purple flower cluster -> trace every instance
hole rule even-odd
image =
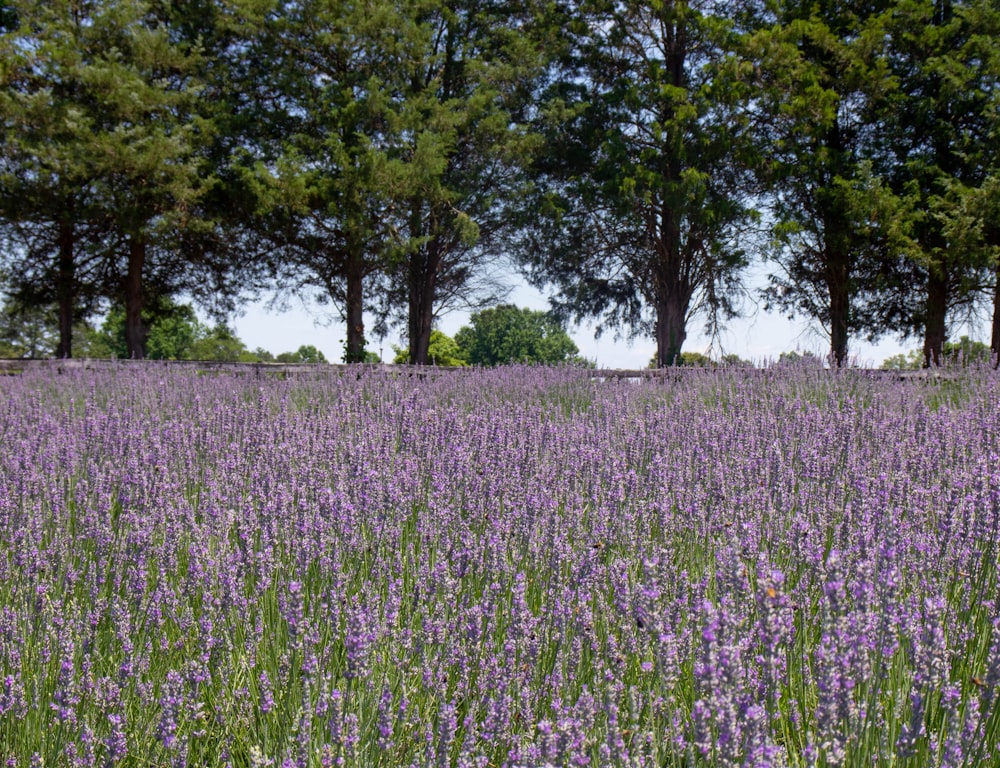
[[[9,765],[370,766],[864,766],[986,765],[1000,759],[1000,592],[1000,379],[974,370],[957,382],[890,382],[847,371],[687,372],[669,381],[604,381],[587,371],[520,368],[460,372],[326,371],[283,380],[136,365],[48,377],[43,370],[3,381],[0,414],[0,764]]]

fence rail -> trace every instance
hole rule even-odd
[[[379,370],[411,376],[421,376],[437,372],[470,370],[462,367],[400,365],[372,363],[352,364],[237,362],[209,361],[117,360],[77,358],[67,359],[22,359],[0,358],[0,375],[16,375],[29,370],[47,370],[56,375],[71,371],[88,370],[102,370],[140,366],[150,368],[192,369],[207,372],[212,371],[248,374],[255,377],[295,375],[305,373],[360,371],[366,369]],[[635,380],[654,379],[675,380],[694,367],[651,369],[594,369],[589,372],[594,380]],[[864,368],[847,368],[846,372],[882,379],[915,380],[953,378],[956,374],[954,369],[893,370]],[[747,376],[766,375],[776,369],[747,367],[738,369],[745,372]]]

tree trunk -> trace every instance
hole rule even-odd
[[[434,322],[434,298],[437,291],[437,283],[438,273],[441,269],[441,242],[436,236],[432,236],[410,256],[409,293],[409,312],[408,323],[410,350],[410,362],[415,365],[426,365],[431,362],[430,358],[431,332]],[[411,232],[423,232],[421,202],[413,202],[411,214]]]
[[[437,279],[441,263],[440,242],[434,237],[410,259],[409,346],[410,363],[418,365],[426,365],[432,362],[429,358],[429,346],[434,314],[434,303]]]
[[[347,335],[344,359],[345,363],[355,363],[364,362],[366,353],[365,346],[363,308],[363,294],[364,260],[361,254],[353,253],[348,256],[346,268],[346,290],[345,317],[347,328]]]
[[[833,260],[830,265],[828,280],[828,286],[830,306],[830,321],[831,353],[839,369],[846,365],[848,357],[850,298],[848,259],[841,259]]]
[[[948,296],[948,288],[946,278],[940,274],[939,268],[932,267],[928,278],[924,349],[924,368],[941,365],[943,345],[946,339],[946,320]]]
[[[72,338],[75,296],[75,261],[74,257],[75,237],[73,225],[68,220],[59,224],[58,247],[58,264],[56,289],[59,315],[59,341],[56,352],[58,358],[72,358]]]
[[[656,306],[655,333],[657,345],[657,367],[661,368],[680,364],[681,349],[686,338],[686,304],[678,293],[672,293],[657,299]]]
[[[131,359],[144,359],[146,332],[142,322],[143,299],[142,273],[146,255],[146,239],[139,234],[129,238],[129,248],[128,265],[125,283],[125,330],[127,355]]]
[[[824,276],[829,303],[829,326],[831,345],[831,355],[839,369],[847,363],[849,339],[851,305],[852,301],[850,280],[852,271],[852,239],[850,233],[853,225],[850,217],[845,211],[845,201],[841,194],[823,193],[819,198],[822,211],[824,250]],[[838,157],[842,156],[844,143],[839,124],[835,124],[828,134],[827,144],[833,149]]]

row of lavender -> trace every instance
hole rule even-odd
[[[512,368],[410,377],[373,370],[268,380],[135,368],[50,375],[40,371],[0,381],[0,763],[7,765],[375,766],[878,766],[981,765],[1000,759],[1000,642],[997,569],[1000,514],[1000,381],[983,370],[958,380],[892,383],[846,372],[693,372],[670,381],[600,382],[588,372]]]

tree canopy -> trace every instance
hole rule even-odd
[[[346,325],[345,361],[371,360],[368,339],[400,329],[408,362],[427,364],[437,323],[447,311],[502,312],[513,268],[551,295],[551,324],[594,320],[595,330],[655,339],[657,367],[682,363],[691,322],[703,322],[711,337],[754,300],[743,279],[754,262],[767,274],[763,303],[820,325],[829,336],[832,359],[843,365],[855,338],[920,338],[925,365],[939,364],[955,329],[993,308],[993,353],[1000,355],[1000,12],[994,0],[884,0],[844,3],[587,0],[571,3],[486,0],[199,0],[156,4],[140,0],[6,0],[0,7],[0,286],[16,317],[45,321],[57,356],[72,356],[82,327],[111,312],[122,317],[125,356],[162,355],[152,329],[173,322],[164,307],[189,297],[221,323],[241,298],[260,290],[329,302]],[[510,345],[499,356],[572,357]],[[240,354],[220,330],[216,354]],[[506,324],[543,322],[509,314]]]
[[[508,305],[501,305],[496,307],[475,312],[471,316],[470,325],[462,327],[455,336],[455,341],[463,359],[470,364],[489,366],[513,363],[550,364],[585,363],[579,355],[579,349],[566,332],[565,328],[551,313]]]
[[[742,59],[741,30],[729,20],[729,6],[680,2],[649,3],[596,1],[579,3],[568,21],[567,54],[557,62],[553,82],[545,92],[539,119],[548,143],[532,167],[538,190],[531,202],[522,256],[536,285],[556,287],[555,309],[561,317],[580,319],[596,316],[615,327],[625,326],[631,334],[652,333],[657,343],[658,366],[677,363],[692,315],[703,313],[711,329],[734,314],[742,269],[747,263],[745,229],[755,219],[751,204],[754,139],[744,107],[750,94],[745,81],[749,62]]]

